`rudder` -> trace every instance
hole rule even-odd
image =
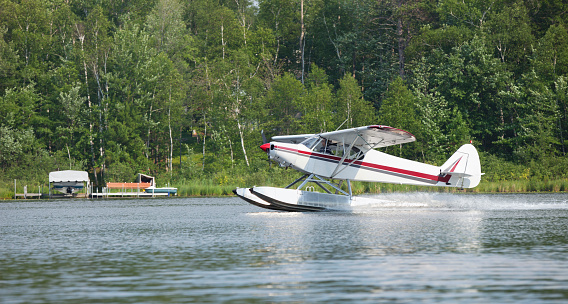
[[[482,174],[478,152],[474,146],[470,144],[465,144],[458,149],[440,168],[440,173],[443,175],[447,175],[451,176],[446,185],[451,187],[474,188],[479,184]]]

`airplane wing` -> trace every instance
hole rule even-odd
[[[302,134],[298,135],[292,135],[274,136],[270,139],[273,141],[287,143],[298,144],[311,137],[315,136],[317,134]]]
[[[377,148],[413,142],[417,139],[412,134],[406,131],[387,126],[379,125],[372,125],[370,126],[366,126],[329,132],[320,134],[321,137],[340,144],[352,146],[364,151]]]

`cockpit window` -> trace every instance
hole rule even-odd
[[[328,154],[332,154],[332,145],[333,145],[331,141],[324,138],[323,140],[318,143],[314,150],[315,150],[321,153]],[[334,146],[336,146],[335,144]]]
[[[312,137],[311,137],[303,141],[301,144],[305,145],[307,148],[311,149],[318,143],[320,138],[316,136]]]
[[[347,148],[349,148],[347,145],[346,149],[349,150],[349,154],[347,158],[348,159],[354,159],[358,158],[363,155],[360,149],[354,146],[350,149]]]
[[[318,152],[328,154],[335,154],[340,153],[336,150],[338,149],[338,144],[334,141],[319,137],[320,136],[315,136],[307,139],[302,142],[301,143],[309,149]]]

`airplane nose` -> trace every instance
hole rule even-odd
[[[270,143],[266,143],[260,146],[260,147],[263,151],[268,152],[268,151],[270,148]]]

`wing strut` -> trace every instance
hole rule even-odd
[[[357,137],[355,137],[355,138],[352,142],[348,147],[348,149],[343,151],[344,155],[343,156],[337,165],[334,171],[331,175],[331,177],[333,177],[340,172],[337,172],[340,166],[342,165],[346,158],[350,153],[352,149],[353,145],[357,139]],[[345,145],[342,146],[345,147]]]
[[[343,156],[337,165],[334,171],[331,175],[332,178],[343,171],[344,170],[352,164],[361,159],[365,156],[366,153],[358,152],[363,154],[357,154],[355,158],[352,160],[344,167],[340,170],[339,169],[341,165],[342,165],[352,149],[353,145],[359,137],[360,138],[370,147],[368,151],[373,149],[378,146],[378,145],[384,141],[384,139],[378,142],[374,145],[369,144],[359,133],[357,135],[349,147],[347,151],[344,151],[344,155]]]
[[[288,189],[295,185],[297,183],[303,180],[310,175],[308,174],[306,174],[301,177],[297,179],[293,182],[284,188],[287,189]]]

